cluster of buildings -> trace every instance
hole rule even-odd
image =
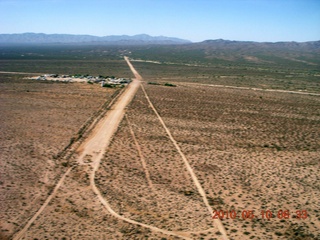
[[[32,77],[32,79],[41,80],[55,81],[64,82],[82,82],[93,83],[97,83],[101,84],[102,87],[116,85],[123,85],[128,84],[132,81],[129,79],[110,77],[105,77],[101,76],[97,77],[88,75],[66,75],[50,74],[46,74],[44,75],[39,76],[35,77]]]

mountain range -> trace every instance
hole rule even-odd
[[[187,44],[189,49],[190,44],[197,48],[204,48],[211,47],[236,49],[240,47],[244,48],[248,47],[253,48],[257,47],[262,48],[278,47],[281,48],[303,48],[320,49],[320,41],[298,42],[290,41],[292,42],[264,42],[242,41],[234,41],[221,39],[211,40],[206,40],[202,42],[194,43],[188,40],[173,37],[159,36],[152,36],[145,34],[140,34],[132,36],[126,35],[113,35],[100,37],[91,35],[56,34],[32,33],[23,33],[19,34],[0,34],[0,43],[11,44],[95,44],[118,45],[144,45],[148,44],[163,45],[183,45]]]
[[[29,43],[29,44],[62,43],[90,43],[95,44],[93,43],[102,44],[100,43],[109,44],[117,44],[124,45],[128,44],[132,45],[147,44],[158,44],[162,45],[171,44],[180,44],[191,43],[191,41],[177,38],[161,36],[152,36],[145,34],[141,34],[132,36],[124,35],[115,35],[99,37],[100,36],[84,35],[60,34],[29,33],[23,33],[21,34],[0,34],[0,43],[24,44]]]
[[[5,53],[9,48],[2,48],[6,46],[23,46],[21,55],[25,55],[25,45],[46,47],[51,46],[59,48],[59,46],[73,47],[75,48],[80,47],[82,52],[86,51],[82,46],[92,46],[97,52],[101,51],[100,46],[118,46],[127,48],[131,46],[132,57],[139,59],[145,59],[166,62],[211,62],[227,64],[232,62],[243,63],[250,62],[260,64],[288,64],[289,61],[291,65],[304,64],[311,67],[320,66],[320,41],[298,42],[264,42],[242,41],[234,41],[221,39],[211,40],[207,40],[200,42],[192,42],[187,40],[176,38],[161,36],[155,37],[145,34],[131,36],[125,35],[100,37],[88,35],[54,34],[32,33],[25,33],[21,34],[0,34],[0,45],[3,57],[11,52]]]

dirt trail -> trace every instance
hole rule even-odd
[[[128,57],[124,57],[132,72],[135,76],[136,79],[142,81],[140,80],[144,80],[143,79],[141,76],[135,69],[129,60],[129,59]]]
[[[96,171],[93,171],[91,176],[90,179],[92,189],[97,196],[98,196],[99,200],[105,207],[110,214],[119,219],[132,224],[141,226],[149,229],[155,232],[158,232],[163,233],[167,235],[175,236],[181,238],[190,240],[192,239],[186,236],[188,234],[184,233],[181,233],[169,231],[162,229],[146,224],[130,219],[120,215],[114,211],[106,200],[105,200],[96,186],[94,182],[95,172]]]
[[[249,90],[260,91],[271,92],[288,93],[305,95],[318,96],[320,96],[320,94],[318,93],[307,92],[301,91],[282,90],[280,89],[266,89],[251,87],[242,87],[223,85],[206,84],[196,83],[188,83],[184,82],[181,84],[188,85],[198,85],[214,87],[225,88],[238,89]],[[182,83],[177,83],[180,84]]]
[[[56,194],[59,189],[63,183],[66,177],[70,172],[73,168],[74,167],[70,167],[63,175],[55,187],[53,191],[46,200],[40,208],[28,222],[21,231],[16,234],[13,238],[13,240],[18,240],[22,238],[29,228],[33,223],[36,219],[43,211],[47,206],[52,199]]]
[[[149,173],[145,159],[142,153],[140,145],[137,140],[133,130],[130,122],[126,114],[125,116],[129,126],[130,132],[134,141],[140,158],[142,166],[144,170],[148,185],[149,185],[150,189],[154,192],[155,192],[155,189],[153,185],[150,177],[150,173]]]

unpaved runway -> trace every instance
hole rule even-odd
[[[165,234],[179,237],[185,239],[190,239],[182,233],[175,232],[162,229],[130,219],[120,215],[113,210],[107,200],[103,198],[101,193],[95,184],[95,174],[99,167],[101,160],[106,149],[110,142],[113,135],[117,129],[121,121],[124,116],[126,107],[130,102],[140,85],[140,81],[142,78],[137,71],[135,71],[133,67],[129,61],[127,57],[125,59],[132,71],[136,77],[123,94],[118,100],[115,104],[111,111],[108,111],[107,116],[101,120],[96,127],[97,129],[91,138],[83,143],[80,147],[80,154],[79,163],[83,163],[83,158],[87,156],[92,156],[92,165],[93,169],[90,175],[90,184],[94,192],[98,197],[100,201],[105,207],[110,214],[119,219],[127,222],[133,224],[141,226],[149,229],[155,232],[160,232]]]
[[[80,156],[78,162],[82,165],[84,157],[88,156],[92,156],[91,161],[92,161],[92,165],[95,171],[98,169],[101,159],[105,151],[111,140],[113,135],[116,131],[121,121],[124,116],[126,106],[128,105],[134,96],[140,85],[140,81],[136,79],[129,84],[124,92],[115,103],[107,113],[99,122],[89,137],[80,146],[77,152]]]

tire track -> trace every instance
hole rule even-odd
[[[122,220],[129,223],[143,227],[152,230],[152,231],[162,233],[171,236],[175,236],[184,239],[189,240],[193,240],[185,235],[188,235],[185,233],[181,233],[169,231],[162,229],[146,224],[130,219],[120,215],[113,210],[108,202],[102,195],[99,190],[96,186],[94,180],[96,171],[92,171],[92,173],[90,179],[91,186],[93,191],[97,196],[99,200],[110,214],[118,219]]]
[[[224,88],[236,89],[247,90],[259,91],[270,92],[287,93],[305,95],[316,96],[320,96],[320,93],[307,92],[299,91],[288,90],[276,89],[265,89],[253,87],[242,87],[223,85],[206,84],[198,83],[190,83],[184,82],[181,84],[187,85],[197,85],[213,87]],[[180,84],[182,83],[178,83]]]
[[[18,240],[22,238],[25,234],[29,228],[37,218],[43,211],[56,194],[59,189],[63,183],[66,177],[74,167],[70,167],[62,176],[52,192],[40,208],[33,216],[24,227],[24,228],[13,237],[13,240]]]
[[[127,121],[129,126],[130,132],[135,143],[136,148],[138,152],[141,162],[142,166],[144,170],[147,181],[148,184],[151,190],[155,193],[155,189],[152,182],[150,178],[150,173],[149,173],[145,159],[142,153],[140,145],[137,140],[135,134],[133,130],[130,122],[126,114],[125,117]]]

